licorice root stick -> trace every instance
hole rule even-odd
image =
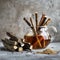
[[[40,47],[42,47],[41,43],[36,33],[36,37],[37,41],[38,42]]]
[[[31,25],[25,17],[23,19],[31,28]]]
[[[15,51],[17,48],[17,46],[12,46],[8,44],[6,42],[5,43],[3,39],[2,41],[5,47],[6,48],[11,51]]]
[[[37,29],[38,35],[39,33],[40,29],[40,25],[41,27],[44,23],[46,19],[45,14],[42,14],[42,16]]]
[[[51,19],[50,18],[42,25],[45,26],[43,25],[48,25],[50,23]]]
[[[41,25],[44,20],[45,16],[45,14],[42,14],[41,21],[40,19],[39,26],[41,26]]]
[[[3,42],[10,45],[10,46],[12,45],[16,45],[19,44],[15,41],[11,41],[7,39],[4,40],[2,39],[1,38],[2,42]]]
[[[40,28],[41,25],[42,27],[46,19],[46,17],[44,17],[41,23],[42,24],[38,27],[37,31],[38,30],[39,32]]]
[[[6,33],[10,38],[10,40],[18,42],[18,38],[17,37],[12,35],[10,32],[6,32]]]
[[[8,44],[12,45],[16,45],[19,44],[15,41],[12,41],[5,38],[5,40],[4,41]]]
[[[36,33],[32,20],[31,16],[30,18],[30,20],[32,27],[32,29],[34,33],[35,36],[36,34]]]
[[[36,26],[36,31],[37,33],[38,23],[38,14],[39,13],[35,12],[35,16]]]

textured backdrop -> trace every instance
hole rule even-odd
[[[34,17],[33,14],[37,11],[39,15],[39,20],[42,14],[43,13],[44,13],[49,17],[50,17],[52,21],[49,25],[50,27],[50,25],[54,25],[57,29],[58,31],[55,35],[55,39],[56,41],[60,41],[60,0],[0,0],[0,39],[3,38],[7,37],[6,36],[6,31],[8,31],[12,33],[18,37],[18,38],[22,37],[22,39],[24,35],[29,31],[29,27],[27,25],[23,20],[23,17],[26,17],[28,20],[31,15],[34,19]]]

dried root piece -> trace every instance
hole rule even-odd
[[[20,46],[18,49],[18,52],[22,52],[23,50],[22,46],[21,48]]]
[[[51,19],[49,17],[48,19],[43,25],[43,26],[48,25],[51,21]]]
[[[45,14],[42,14],[41,21],[40,19],[39,26],[43,26],[42,25],[45,21],[46,19]]]
[[[31,50],[31,44],[26,42],[22,43],[24,44],[22,47],[24,51],[28,51]]]
[[[11,51],[15,51],[18,47],[17,46],[13,46],[6,43],[2,40],[5,48]]]
[[[30,23],[24,16],[23,20],[27,23],[30,28],[32,28]]]
[[[18,38],[12,35],[11,33],[7,32],[6,33],[10,38],[10,40],[14,41],[18,41]]]
[[[23,48],[22,47],[19,47],[14,51],[21,52],[23,51]]]
[[[33,23],[32,18],[30,16],[30,21],[32,26],[32,30],[34,34],[35,36],[36,34],[36,33]]]
[[[4,42],[6,42],[8,44],[12,45],[16,45],[19,44],[15,41],[12,41],[5,38]]]
[[[35,12],[35,16],[36,26],[36,31],[37,33],[38,23],[38,14],[39,13]]]
[[[37,42],[38,42],[40,47],[42,47],[41,43],[37,35],[36,36]]]
[[[17,51],[17,52],[22,52],[24,50],[24,51],[28,51],[28,50],[31,51],[31,44],[25,42],[22,42],[22,44],[25,44],[22,46],[20,42],[12,41],[12,40],[9,40],[5,38],[5,40],[1,39],[2,42],[2,41],[5,48],[10,51]],[[16,42],[16,43],[15,43]]]

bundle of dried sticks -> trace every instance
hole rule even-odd
[[[47,19],[47,17],[45,16],[45,14],[42,14],[42,16],[38,24],[38,13],[37,12],[35,12],[35,22],[36,22],[36,28],[34,28],[33,22],[32,22],[32,18],[30,17],[30,22],[24,17],[23,20],[28,24],[28,26],[30,26],[31,29],[32,29],[33,32],[34,32],[34,35],[35,33],[40,34],[38,32],[40,30],[40,26],[45,26],[46,25],[47,26],[51,20],[50,18]],[[47,20],[46,19],[47,19]],[[31,23],[30,23],[31,22]]]
[[[22,41],[20,42],[19,39],[8,32],[5,33],[10,37],[10,39],[5,38],[5,39],[1,39],[2,42],[2,41],[5,48],[11,51],[17,51],[20,52],[24,50],[32,50],[30,49],[31,44]],[[20,39],[20,40],[23,40],[23,39]],[[22,45],[24,45],[22,46]],[[21,44],[22,43],[22,44]]]

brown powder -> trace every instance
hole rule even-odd
[[[57,54],[57,51],[55,51],[51,49],[45,49],[47,50],[43,50],[42,52],[35,52],[38,54]]]

